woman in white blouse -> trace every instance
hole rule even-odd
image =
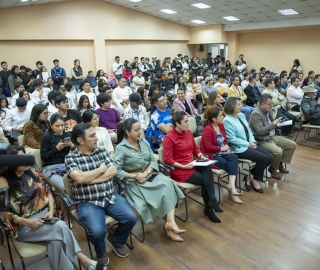
[[[98,138],[98,145],[99,147],[103,147],[107,150],[109,155],[113,158],[114,154],[114,148],[112,144],[110,136],[106,128],[102,127],[99,127],[99,116],[95,111],[91,110],[87,110],[82,114],[82,119],[83,123],[90,123],[95,130],[96,131],[96,135]]]

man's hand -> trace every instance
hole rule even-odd
[[[108,168],[105,163],[102,163],[99,167],[101,170],[101,174],[102,174],[108,170]]]
[[[273,121],[274,126],[275,125],[276,125],[281,122],[282,118],[283,117],[280,117],[276,119]]]

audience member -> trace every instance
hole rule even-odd
[[[74,62],[74,66],[71,70],[71,80],[73,83],[75,87],[75,90],[78,92],[79,89],[81,84],[82,84],[85,77],[83,73],[82,67],[80,65],[80,61],[79,59],[75,59]]]
[[[291,85],[288,87],[287,92],[287,98],[289,105],[290,109],[294,111],[300,112],[300,105],[303,98],[304,94],[303,90],[299,87],[299,82],[298,78],[295,77],[291,79]]]
[[[58,108],[55,105],[55,98],[60,95],[61,95],[60,91],[56,90],[54,90],[50,92],[49,91],[48,98],[49,103],[48,108],[48,117],[49,121],[50,119],[53,114],[58,112]]]
[[[127,104],[129,103],[129,96],[132,92],[132,89],[128,86],[126,86],[126,79],[122,77],[122,78],[119,79],[119,83],[118,87],[116,87],[113,91],[113,97],[118,103],[122,103]]]
[[[226,98],[228,97],[228,93],[229,87],[227,83],[225,82],[226,76],[225,74],[221,73],[220,73],[217,75],[218,79],[217,83],[214,84],[214,88],[218,93],[220,95],[224,98]]]
[[[44,94],[43,83],[38,79],[36,79],[33,84],[35,90],[30,96],[30,97],[34,104],[47,104],[48,102],[47,96]]]
[[[66,77],[66,73],[64,69],[59,65],[59,60],[57,59],[55,59],[53,60],[54,66],[51,70],[51,76],[53,80],[55,85],[59,88],[62,83],[63,79]]]
[[[142,76],[143,74],[141,70],[137,70],[136,75],[135,77],[134,75],[133,81],[133,85],[134,89],[133,92],[136,93],[138,88],[140,87],[144,87],[145,85],[145,78]]]
[[[80,91],[77,96],[77,100],[79,103],[79,100],[82,95],[86,95],[89,99],[89,104],[90,102],[91,107],[96,108],[97,106],[97,99],[95,94],[90,91],[90,83],[87,81],[83,81],[80,85]]]
[[[20,71],[20,70],[19,66],[15,65],[13,65],[11,69],[11,72],[9,77],[8,78],[8,82],[11,93],[11,95],[14,95],[15,93],[15,89],[14,85],[23,83],[22,79],[19,77]]]
[[[115,57],[115,61],[112,65],[112,70],[115,76],[118,81],[121,79],[123,68],[124,70],[124,67],[122,63],[121,61],[120,63],[120,58],[121,57],[117,56]]]
[[[107,94],[110,97],[111,101],[110,101],[111,103],[110,108],[112,108],[116,110],[120,116],[123,116],[124,112],[124,109],[120,102],[118,101],[113,98],[113,90],[109,87],[108,86],[104,86],[101,93]]]
[[[246,95],[247,96],[246,105],[253,107],[255,107],[260,98],[260,94],[259,90],[256,86],[256,78],[254,77],[249,77],[249,84],[244,88],[244,92]]]
[[[78,106],[77,109],[80,113],[82,116],[83,114],[86,110],[90,110],[94,108],[90,105],[90,104],[88,96],[84,95],[82,95],[79,100]]]
[[[314,87],[310,85],[311,86],[308,86],[304,87],[303,92],[305,93],[303,98],[301,102],[301,108],[303,113],[306,117],[310,124],[315,125],[319,125],[320,127],[320,97],[316,100],[314,99],[316,91]]]

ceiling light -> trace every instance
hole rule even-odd
[[[293,9],[285,9],[283,10],[278,10],[279,13],[283,15],[295,15],[300,13],[297,12]]]
[[[19,2],[28,2],[30,0],[22,0]]]
[[[164,9],[159,11],[169,14],[174,14],[178,12],[168,9]]]
[[[234,21],[241,20],[233,16],[224,16],[226,17],[221,17],[224,19],[230,21]]]
[[[139,2],[143,0],[129,0],[127,1],[134,2]]]
[[[203,3],[198,3],[190,5],[196,8],[203,9],[209,8],[212,7]]]
[[[191,22],[198,24],[202,24],[206,23],[206,22],[199,20],[191,20]]]

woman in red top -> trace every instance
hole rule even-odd
[[[133,75],[131,66],[129,61],[127,59],[124,63],[124,68],[122,72],[122,77],[126,79],[126,86],[129,86],[130,88],[130,85],[132,82]]]
[[[202,186],[201,192],[205,205],[204,214],[213,222],[221,222],[219,218],[215,214],[215,212],[223,212],[223,210],[219,208],[215,195],[214,183],[212,171],[210,166],[203,166],[193,167],[190,163],[194,160],[194,156],[202,160],[207,160],[196,145],[192,132],[188,128],[188,115],[183,111],[179,111],[172,116],[172,123],[174,127],[165,137],[163,141],[164,158],[164,162],[176,168],[171,171],[170,175],[172,179],[178,182],[187,182],[195,185]]]
[[[238,158],[236,154],[230,153],[230,149],[228,145],[228,140],[226,136],[225,128],[222,121],[223,121],[224,117],[220,108],[219,107],[215,107],[210,109],[207,113],[208,119],[208,125],[204,129],[202,134],[202,138],[200,147],[201,151],[209,156],[209,159],[214,159],[218,161],[215,165],[224,170],[228,172],[229,176],[229,183],[227,188],[229,193],[230,198],[233,202],[241,204],[243,203],[238,197],[242,193],[238,193],[235,187],[235,183],[238,170]]]

